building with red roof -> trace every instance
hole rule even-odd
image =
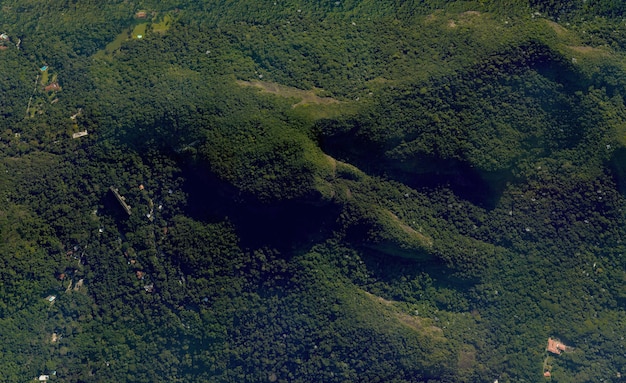
[[[548,339],[548,344],[546,350],[557,355],[564,351],[567,351],[570,347],[563,344],[563,343],[558,340],[551,338]]]

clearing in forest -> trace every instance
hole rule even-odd
[[[166,14],[162,19],[161,21],[157,23],[153,23],[151,27],[152,31],[156,33],[163,33],[167,32],[172,24],[173,19],[171,15],[170,14]]]
[[[274,94],[283,97],[300,99],[300,101],[292,105],[293,107],[310,104],[338,104],[340,101],[330,97],[320,97],[315,93],[320,91],[319,89],[305,90],[270,82],[254,81],[246,81],[240,80],[236,83],[241,86],[250,86],[259,88],[264,92]]]
[[[136,25],[133,30],[130,36],[134,39],[140,39],[144,37],[142,36],[145,36],[148,24],[149,23],[141,23],[137,25]]]
[[[397,302],[389,300],[362,290],[368,298],[375,302],[380,304],[383,311],[392,314],[392,317],[399,321],[401,323],[424,335],[429,336],[436,340],[442,341],[445,339],[443,335],[443,330],[439,327],[433,325],[431,319],[408,314],[403,312],[396,307]]]
[[[553,21],[549,20],[546,19],[545,21],[548,25],[548,26],[552,28],[557,35],[557,36],[562,37],[568,34],[568,30],[559,24]]]
[[[111,57],[114,52],[121,48],[122,44],[126,41],[132,39],[143,38],[146,32],[148,24],[149,23],[145,22],[136,25],[132,30],[129,28],[125,29],[120,33],[116,37],[113,41],[109,42],[104,49],[99,51],[95,53],[94,57],[100,58]]]
[[[568,46],[566,47],[578,53],[579,53],[587,55],[591,55],[608,56],[608,52],[602,49],[589,46],[586,46],[583,45],[579,46]]]

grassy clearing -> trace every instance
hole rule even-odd
[[[112,53],[120,48],[123,42],[129,40],[131,29],[126,29],[116,36],[114,40],[107,44],[104,49],[97,52],[94,57],[98,58],[111,57]]]
[[[301,100],[291,106],[293,107],[302,106],[310,104],[320,104],[324,105],[341,103],[340,101],[330,97],[321,97],[316,94],[320,91],[319,89],[305,90],[287,86],[275,83],[258,81],[241,81],[241,80],[236,83],[242,86],[251,86],[259,88],[263,92],[274,94],[282,97],[298,99]]]
[[[594,47],[581,45],[582,46],[567,46],[567,48],[577,53],[585,55],[598,55],[605,56],[609,54],[609,52],[603,49]]]
[[[310,120],[314,120],[337,117],[341,115],[354,114],[358,112],[362,106],[363,102],[351,102],[341,101],[331,97],[319,96],[324,90],[315,88],[310,90],[304,90],[271,82],[255,81],[246,81],[240,80],[236,83],[241,86],[260,88],[262,93],[267,93],[294,100],[292,107],[295,113]]]
[[[153,23],[151,27],[153,32],[158,33],[164,33],[168,31],[171,26],[173,21],[173,17],[169,14],[166,14],[162,19],[161,21],[157,23]]]
[[[135,26],[132,32],[131,33],[131,38],[136,39],[137,39],[141,38],[145,36],[148,24],[147,22],[145,23],[141,23]]]
[[[94,58],[111,58],[113,53],[117,50],[120,49],[123,43],[131,39],[137,39],[141,36],[145,36],[148,24],[147,22],[136,25],[132,30],[130,28],[125,30],[118,34],[114,40],[107,44],[105,48],[101,50],[94,54]]]
[[[401,303],[399,302],[388,300],[382,297],[375,295],[364,290],[360,290],[370,301],[370,302],[374,304],[374,310],[381,312],[384,317],[388,318],[421,334],[430,338],[436,342],[441,342],[446,341],[446,339],[441,328],[436,326],[432,323],[432,319],[408,314],[400,309]]]
[[[41,83],[42,85],[46,85],[48,82],[49,75],[49,71],[47,70],[46,70],[42,72],[41,79]]]

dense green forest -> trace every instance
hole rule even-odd
[[[518,0],[342,0],[338,1],[108,0],[104,1],[0,0],[0,369],[0,382],[56,381],[61,382],[619,382],[626,373],[626,56],[625,2],[617,0],[558,1]],[[547,351],[549,337],[569,346],[560,355]]]

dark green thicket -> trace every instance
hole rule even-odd
[[[529,0],[528,5],[534,10],[545,13],[549,16],[558,19],[572,20],[578,17],[595,16],[618,18],[622,17],[626,9],[626,7],[623,2],[616,0],[591,0],[587,1],[579,0],[566,1],[550,0]]]
[[[518,178],[526,161],[533,161],[579,145],[596,126],[583,116],[594,113],[592,105],[586,109],[580,94],[589,81],[561,57],[544,45],[532,42],[495,55],[484,62],[457,75],[443,77],[391,89],[371,108],[361,115],[336,121],[328,120],[317,124],[322,148],[338,158],[358,164],[362,168],[397,179],[413,187],[449,184],[465,197],[476,202],[493,205],[506,182]]]
[[[611,159],[610,165],[614,175],[617,183],[622,194],[626,194],[626,186],[625,182],[626,170],[626,148],[621,148],[615,151]]]

